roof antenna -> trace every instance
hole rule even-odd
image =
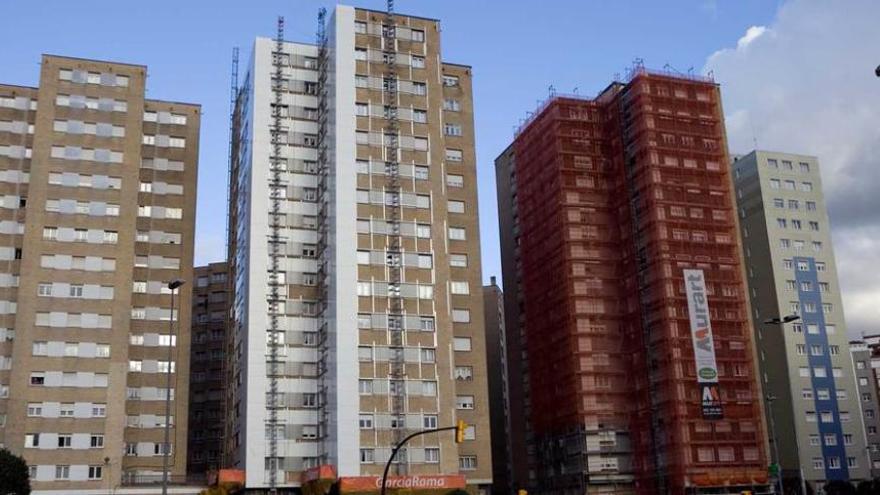
[[[555,89],[554,85],[550,84],[548,88],[549,97],[553,97],[556,93],[556,89]]]

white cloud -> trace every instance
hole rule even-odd
[[[834,245],[850,333],[880,332],[880,277],[873,274],[880,265],[880,129],[880,80],[874,76],[874,69],[880,62],[880,27],[880,3],[875,0],[845,0],[834,2],[819,0],[792,0],[785,3],[768,26],[751,26],[734,47],[718,50],[707,59],[705,70],[712,70],[722,88],[731,153],[749,152],[756,142],[761,149],[816,155],[819,159],[826,197],[833,227]]]
[[[737,42],[737,50],[743,50],[751,43],[756,39],[765,33],[767,29],[765,26],[750,26],[747,30],[744,36],[740,38]]]

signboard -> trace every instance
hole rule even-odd
[[[416,475],[412,476],[391,476],[386,479],[386,489],[404,489],[416,491],[447,490],[466,487],[466,480],[464,476],[458,475]],[[375,492],[381,489],[381,477],[367,476],[363,477],[339,477],[339,493]]]
[[[695,361],[697,379],[700,389],[703,418],[711,420],[722,419],[723,415],[718,379],[718,370],[716,362],[705,281],[703,271],[684,269],[684,275],[692,339]]]

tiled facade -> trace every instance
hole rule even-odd
[[[749,289],[765,395],[774,397],[772,406],[781,465],[786,480],[798,481],[802,477],[816,486],[830,480],[860,480],[868,477],[870,471],[860,413],[860,394],[854,378],[830,232],[831,228],[823,196],[818,162],[815,157],[785,153],[754,151],[733,161],[738,210],[748,275]],[[779,325],[762,323],[786,315],[800,316],[796,322]]]
[[[327,57],[321,61],[318,46],[288,42],[283,44],[283,131],[281,153],[283,192],[280,277],[284,295],[281,328],[278,425],[278,482],[285,490],[299,484],[299,472],[318,464],[334,464],[341,475],[379,475],[400,432],[447,426],[462,418],[472,426],[464,443],[456,446],[451,433],[414,439],[395,471],[410,474],[462,472],[475,487],[492,482],[485,356],[470,67],[441,62],[439,21],[396,14],[395,47],[388,47],[382,33],[385,13],[338,6],[329,19]],[[265,271],[272,247],[268,246],[272,149],[272,85],[274,40],[257,39],[237,107],[237,156],[233,164],[231,274],[233,278],[234,357],[230,363],[228,465],[246,469],[248,488],[266,487],[270,480],[264,397],[271,384],[264,362],[269,352],[266,330],[271,320],[265,309],[272,277]],[[386,52],[395,50],[400,194],[389,193],[386,83]],[[402,358],[405,380],[391,380],[391,360]],[[392,391],[405,397],[403,415],[392,414]],[[390,235],[399,235],[402,254],[389,256]],[[402,316],[391,315],[391,297],[402,298]],[[329,161],[319,163],[319,134],[327,148]],[[399,210],[399,232],[392,226],[391,207]],[[322,64],[329,64],[327,80],[322,83],[318,73]],[[390,279],[393,267],[401,273],[399,285]],[[390,344],[400,337],[402,349]]]
[[[0,223],[0,334],[0,442],[30,464],[33,489],[72,493],[152,480],[161,474],[166,370],[172,367],[173,409],[171,473],[182,476],[186,467],[186,423],[189,365],[190,286],[181,289],[173,337],[169,335],[170,299],[166,283],[175,278],[191,279],[200,111],[197,105],[144,99],[147,67],[44,55],[38,88],[0,85],[0,189],[3,199]]]

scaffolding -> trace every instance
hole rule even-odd
[[[386,123],[384,130],[384,156],[386,167],[386,198],[385,219],[388,225],[386,260],[388,271],[388,325],[390,353],[389,362],[389,380],[390,412],[398,427],[394,428],[393,445],[399,444],[406,436],[406,373],[403,349],[404,315],[404,306],[401,292],[402,272],[401,201],[401,184],[399,155],[398,80],[396,56],[396,27],[394,13],[394,0],[387,0],[385,20],[382,30],[383,54],[385,68],[384,75],[384,100]],[[396,474],[402,475],[406,473],[407,452],[401,448],[401,458],[396,464]]]
[[[282,177],[282,165],[286,162],[282,154],[282,131],[284,23],[284,17],[278,16],[277,27],[273,57],[273,70],[272,87],[273,99],[271,133],[271,149],[269,181],[270,199],[268,246],[268,288],[267,369],[268,389],[266,394],[267,410],[266,428],[268,435],[268,448],[269,494],[275,495],[277,491],[279,462],[278,455],[278,410],[280,406],[278,385],[279,367],[279,339],[282,302],[286,298],[286,294],[282,295],[281,290],[284,280],[281,262],[285,240],[282,222],[284,215],[282,206],[284,197],[282,194],[286,185]]]
[[[717,85],[697,77],[673,77],[636,66],[627,84],[613,83],[595,99],[553,95],[518,132],[514,144],[524,332],[528,338],[530,419],[543,463],[534,464],[541,485],[532,487],[539,493],[583,492],[585,485],[605,493],[645,495],[731,493],[766,489],[766,455],[759,398],[737,238],[731,182],[723,142],[723,127]],[[717,348],[724,419],[704,416],[696,376],[682,269],[693,268],[704,270]],[[615,455],[621,465],[596,468],[595,460],[612,462]]]
[[[328,78],[328,53],[326,29],[326,8],[320,8],[318,14],[318,28],[316,36],[318,51],[318,105],[317,117],[318,121],[317,146],[317,203],[318,213],[317,226],[318,230],[317,243],[318,276],[317,284],[319,296],[318,321],[318,361],[317,365],[318,397],[318,463],[328,463],[327,438],[330,423],[328,405],[329,384],[327,378],[329,359],[329,319],[326,313],[329,288],[328,269],[332,256],[328,249],[330,244],[329,235],[331,195],[328,188],[330,168],[328,158],[328,133],[329,111],[327,82]]]

